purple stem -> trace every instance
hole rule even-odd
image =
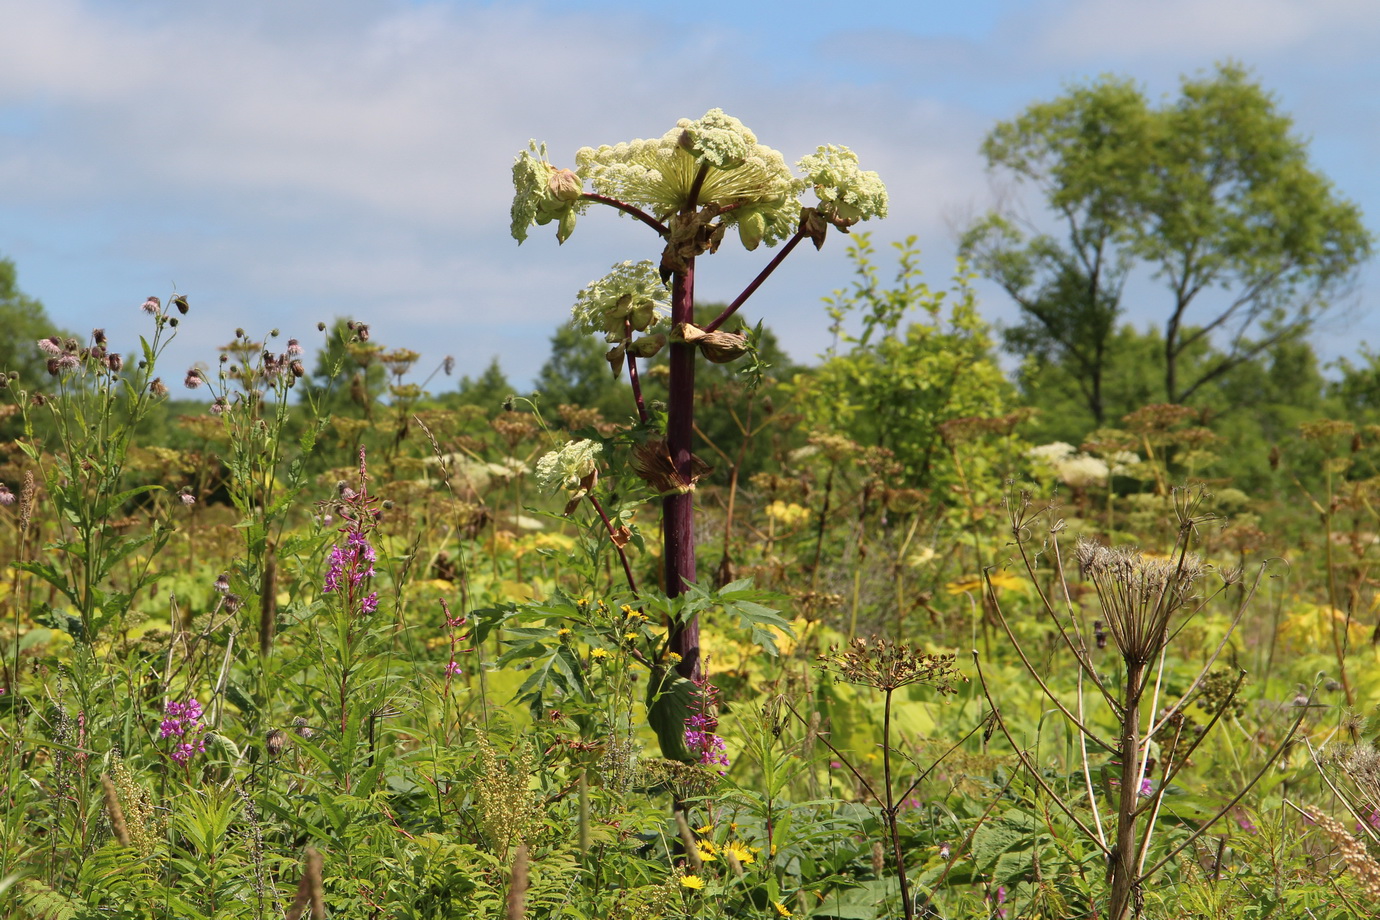
[[[706,326],[704,331],[711,332],[716,330],[735,313],[748,298],[759,288],[805,236],[803,229],[799,229],[747,287],[722,313]]]
[[[635,356],[630,353],[625,353],[631,386],[640,422],[644,424],[648,421],[648,414],[646,409],[640,384],[640,379]],[[626,341],[630,343],[632,339],[632,327],[630,318],[625,318],[625,333]]]
[[[693,414],[694,403],[695,347],[684,342],[672,342],[669,346],[669,377],[667,448],[674,467],[684,481],[689,482],[692,474]],[[663,550],[666,594],[671,598],[683,593],[685,583],[696,580],[694,538],[693,491],[667,495],[663,501]],[[676,669],[681,676],[693,680],[700,676],[699,624],[697,617],[672,626],[667,649],[681,657]],[[674,325],[693,321],[694,263],[692,258],[685,270],[674,272],[670,321]]]
[[[594,193],[584,193],[581,198],[611,206],[643,222],[655,230],[659,235],[664,237],[668,232],[667,227],[651,215],[637,207],[607,196]]]

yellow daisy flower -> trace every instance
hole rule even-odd
[[[680,883],[682,887],[694,890],[699,890],[705,888],[705,882],[701,877],[693,875],[685,875],[680,878]]]

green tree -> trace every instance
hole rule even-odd
[[[537,374],[534,387],[541,395],[544,410],[553,410],[562,405],[575,405],[582,408],[599,410],[606,419],[621,421],[636,414],[631,386],[627,383],[626,372],[619,366],[620,375],[616,376],[605,355],[610,346],[600,338],[582,331],[570,320],[559,326],[552,335],[550,355]]]
[[[975,223],[964,235],[960,250],[978,272],[999,284],[1021,309],[1022,322],[1005,332],[1005,347],[1014,353],[1035,356],[1040,363],[1068,366],[1086,407],[1100,426],[1106,417],[1104,380],[1110,361],[1109,348],[1120,315],[1123,288],[1132,263],[1127,229],[1132,220],[1131,204],[1144,195],[1146,169],[1126,163],[1147,148],[1152,123],[1142,95],[1130,81],[1107,79],[1051,103],[1034,106],[1014,122],[999,124],[982,145],[989,169],[1003,167],[1037,186],[1057,218],[1064,240],[1026,227],[1013,215],[992,213]]]
[[[1205,78],[1184,78],[1178,99],[1155,108],[1129,80],[1103,78],[996,126],[982,146],[988,165],[1034,185],[1062,226],[1062,238],[1022,232],[1011,215],[988,215],[965,234],[964,245],[979,272],[1003,286],[1021,308],[1026,322],[1009,342],[1026,346],[1033,337],[1047,337],[1045,348],[1085,374],[1084,395],[1092,415],[1102,417],[1101,382],[1111,357],[1106,345],[1116,323],[1127,273],[1144,268],[1165,285],[1170,296],[1163,328],[1163,400],[1176,403],[1191,402],[1206,385],[1282,343],[1299,340],[1353,282],[1357,268],[1371,253],[1371,237],[1355,204],[1336,195],[1329,180],[1309,165],[1306,145],[1273,100],[1241,67],[1227,63]],[[1205,339],[1215,342],[1215,360],[1187,371],[1188,358]]]
[[[514,393],[514,389],[502,369],[498,357],[494,356],[482,374],[473,379],[466,375],[461,378],[454,394],[446,394],[437,400],[440,404],[447,406],[474,406],[482,408],[490,416],[498,413],[505,399]]]
[[[18,372],[19,385],[24,388],[36,388],[47,378],[46,357],[36,346],[37,340],[55,335],[64,338],[69,334],[60,330],[50,321],[40,301],[24,294],[18,287],[16,266],[11,259],[0,259],[0,313],[7,333],[0,341],[0,370]]]
[[[914,238],[896,244],[899,264],[893,285],[882,283],[867,233],[855,235],[850,250],[857,276],[852,289],[836,292],[827,303],[837,341],[822,364],[807,375],[798,375],[792,385],[795,406],[803,413],[807,430],[840,432],[860,445],[891,449],[912,487],[929,488],[954,481],[941,425],[962,418],[995,418],[1008,411],[1013,391],[993,357],[988,328],[977,313],[974,293],[961,272],[950,291],[933,291],[921,278]],[[862,329],[851,333],[845,326],[850,317],[861,317]]]
[[[367,324],[338,317],[327,332],[324,345],[318,349],[309,380],[309,393],[313,401],[329,414],[373,419],[375,408],[387,387],[387,372],[381,359],[382,346],[372,342]]]

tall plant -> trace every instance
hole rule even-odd
[[[679,597],[696,578],[693,490],[704,466],[693,456],[696,351],[721,364],[745,354],[751,346],[744,335],[719,330],[803,239],[821,248],[830,225],[844,232],[858,222],[887,214],[887,192],[876,173],[859,170],[857,156],[845,147],[822,146],[796,163],[802,175],[794,175],[779,152],[764,145],[738,120],[715,108],[696,121],[682,119],[663,137],[577,151],[575,170],[550,165],[544,144],[534,143],[515,160],[511,234],[521,243],[533,225],[555,224],[562,244],[573,233],[578,217],[593,204],[607,205],[648,225],[663,243],[660,264],[624,262],[582,292],[574,310],[578,327],[603,334],[611,348],[606,357],[616,372],[626,364],[639,419],[649,434],[635,458],[638,471],[662,497],[664,586],[668,597]],[[785,243],[745,290],[703,329],[693,323],[696,259],[716,251],[730,228],[748,250]],[[654,422],[643,399],[637,361],[657,354],[669,342],[669,394],[664,427]],[[678,674],[692,680],[701,675],[697,617],[672,623],[667,649],[679,657]],[[802,206],[800,196],[812,188],[818,199],[814,206]]]

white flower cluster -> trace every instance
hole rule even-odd
[[[1105,460],[1079,452],[1073,446],[1063,442],[1054,442],[1029,449],[1024,455],[1063,483],[1074,488],[1105,485],[1111,475],[1126,473],[1131,465],[1140,462],[1140,458],[1132,452],[1124,451],[1112,455],[1110,464]]]
[[[715,107],[698,120],[680,119],[675,127],[660,137],[578,150],[575,170],[558,169],[547,163],[545,146],[534,143],[514,163],[513,176],[516,193],[512,208],[512,235],[521,242],[530,226],[558,221],[558,238],[563,242],[573,231],[576,216],[588,206],[583,183],[588,180],[594,193],[645,210],[662,222],[686,208],[701,168],[707,168],[695,202],[725,227],[735,227],[749,251],[765,241],[769,246],[792,235],[801,220],[800,194],[811,186],[819,197],[818,215],[841,228],[887,213],[888,196],[877,173],[859,169],[856,155],[846,147],[822,146],[796,164],[805,176],[797,179],[779,151],[759,143],[755,134],[738,120]]]
[[[636,332],[644,332],[660,319],[669,316],[669,295],[654,263],[644,260],[639,262],[625,261],[614,265],[609,273],[581,290],[571,311],[575,327],[584,333],[602,333],[608,342],[626,342],[628,324]]]
[[[563,489],[575,492],[577,497],[583,492],[582,482],[596,470],[595,461],[602,451],[602,444],[591,440],[583,439],[566,443],[558,450],[549,452],[539,459],[536,466],[536,477],[541,488],[552,494]]]
[[[1079,454],[1057,462],[1054,467],[1056,475],[1065,484],[1074,488],[1105,485],[1109,475],[1109,468],[1104,460],[1084,454]]]
[[[715,108],[696,122],[681,118],[676,127],[658,139],[640,139],[616,145],[582,149],[575,154],[579,173],[588,177],[596,192],[649,210],[661,220],[685,207],[702,162],[710,165],[697,197],[698,206],[713,205],[725,210],[724,221],[728,225],[742,224],[750,228],[743,236],[750,249],[763,240],[770,245],[792,234],[799,219],[799,185],[780,152],[758,143],[755,135],[736,119]]]
[[[803,157],[796,166],[805,174],[804,182],[813,187],[819,199],[818,211],[828,219],[844,227],[871,218],[885,218],[889,200],[885,186],[876,172],[859,170],[857,156],[847,147],[827,145],[819,147],[816,154]]]

